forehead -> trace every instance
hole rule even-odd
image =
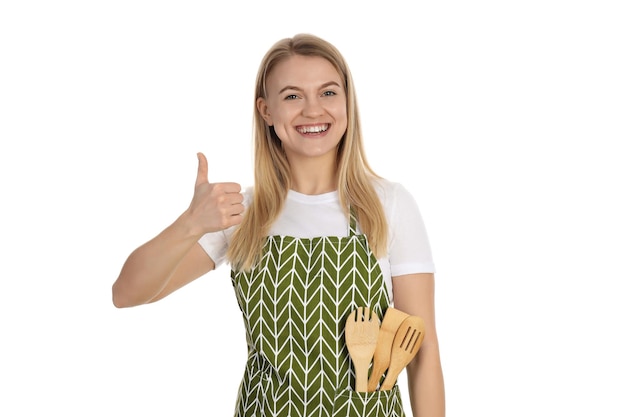
[[[310,87],[315,87],[333,81],[342,86],[343,84],[341,75],[329,61],[322,57],[312,56],[293,55],[277,64],[272,70],[268,76],[267,81],[267,86],[270,91],[276,88],[280,89],[285,86],[291,86],[303,88]]]

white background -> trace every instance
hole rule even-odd
[[[254,76],[263,53],[277,40],[301,32],[311,32],[332,41],[346,56],[355,79],[370,162],[382,176],[404,183],[415,195],[427,224],[437,267],[437,315],[449,416],[626,416],[625,308],[623,282],[626,277],[625,167],[626,111],[626,16],[618,1],[464,1],[410,2],[316,1],[203,2],[199,1],[13,1],[0,4],[0,180],[1,184],[0,415],[230,416],[246,356],[243,326],[225,266],[154,305],[117,311],[110,302],[110,288],[129,252],[171,223],[186,207],[193,193],[197,150],[208,154],[210,180],[251,183],[251,138]]]

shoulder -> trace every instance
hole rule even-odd
[[[243,196],[243,203],[244,207],[248,207],[251,203],[253,198],[254,192],[254,188],[253,186],[249,186],[247,187],[242,187],[242,189],[241,193]]]
[[[382,178],[377,178],[373,180],[374,187],[381,200],[381,202],[387,210],[394,209],[398,204],[402,205],[411,204],[411,205],[415,204],[415,199],[411,193],[403,184]]]
[[[401,183],[392,181],[385,179],[377,179],[374,181],[376,190],[380,198],[382,206],[389,224],[392,229],[401,228],[408,226],[413,222],[420,223],[422,222],[421,212],[416,199],[409,189]]]

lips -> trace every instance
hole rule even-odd
[[[313,134],[318,134],[326,132],[329,129],[330,125],[328,124],[317,124],[315,125],[297,126],[296,129],[300,134],[306,134],[304,135]]]

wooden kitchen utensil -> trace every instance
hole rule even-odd
[[[372,370],[369,377],[367,391],[372,392],[376,390],[383,374],[388,368],[390,364],[392,346],[394,338],[401,323],[410,315],[392,307],[388,307],[384,315],[377,342],[376,349],[374,353]]]
[[[356,382],[355,385],[355,391],[360,392],[367,392],[367,385],[368,371],[375,350],[380,328],[380,321],[375,312],[366,307],[359,307],[347,317],[345,328],[345,337],[347,348],[354,366]]]
[[[401,324],[397,331],[393,341],[389,368],[385,378],[380,388],[380,391],[390,390],[394,385],[400,373],[410,362],[416,355],[420,347],[424,337],[424,323],[422,318],[417,316],[408,316]]]

